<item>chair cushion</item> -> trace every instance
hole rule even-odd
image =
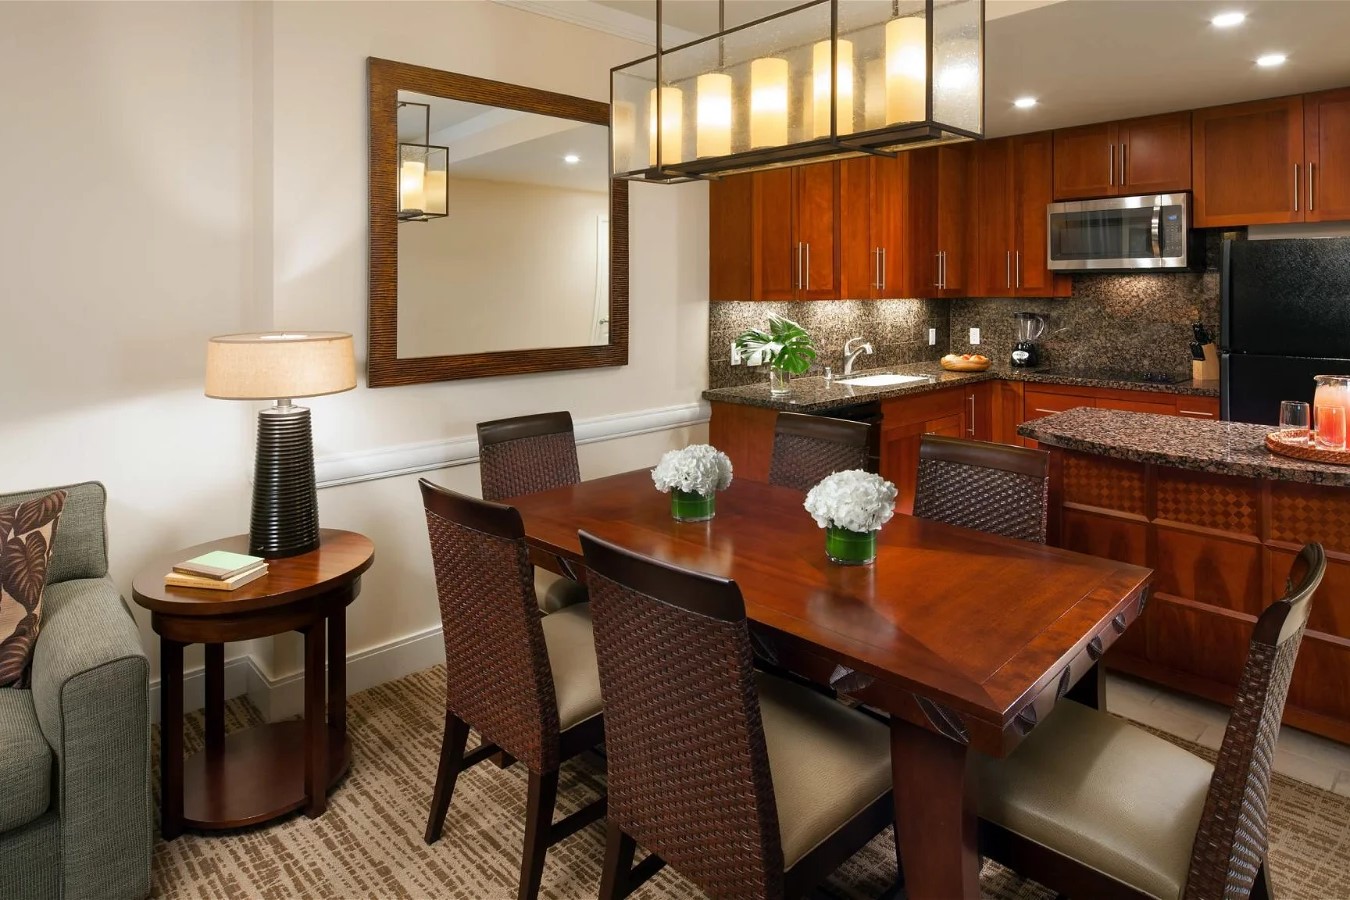
[[[57,490],[43,496],[0,508],[0,687],[20,683],[23,678],[37,638],[41,620],[41,600],[46,583],[53,536],[66,499],[65,491]]]
[[[0,690],[0,832],[12,830],[41,816],[51,806],[51,787],[54,757],[41,731],[30,691],[19,689]]]
[[[534,571],[534,584],[540,610],[546,613],[553,613],[568,606],[588,601],[587,589],[580,583],[537,566]]]
[[[1179,898],[1186,884],[1190,855],[1214,768],[1208,762],[1123,720],[1070,701],[1060,703],[1009,757],[997,760],[974,754],[981,817],[1157,898]]]
[[[601,712],[602,704],[590,610],[588,603],[567,607],[543,617],[541,622],[554,683],[560,728],[565,730]]]
[[[760,708],[777,808],[785,866],[789,868],[881,796],[889,792],[892,786],[889,729],[884,725],[817,692],[784,679],[761,673],[758,677]]]

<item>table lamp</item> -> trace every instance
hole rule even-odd
[[[238,400],[275,400],[274,405],[259,412],[249,552],[267,558],[282,558],[309,552],[320,546],[310,410],[293,404],[292,399],[344,392],[356,386],[353,335],[337,332],[264,332],[220,335],[208,341],[205,392],[208,397]]]

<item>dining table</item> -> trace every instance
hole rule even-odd
[[[839,565],[826,557],[824,532],[805,510],[801,491],[740,478],[716,496],[715,516],[704,522],[679,522],[672,517],[669,495],[658,493],[646,468],[509,499],[521,515],[530,548],[555,556],[585,577],[578,533],[582,530],[661,561],[734,579],[741,589],[756,657],[837,691],[848,702],[862,704],[889,716],[897,841],[909,897],[919,900],[979,897],[978,811],[972,776],[974,754],[1005,757],[1061,702],[1095,678],[1097,661],[1144,610],[1153,573],[1150,569],[900,514],[879,530],[875,562],[861,566]]]

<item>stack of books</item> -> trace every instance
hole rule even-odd
[[[263,558],[225,551],[213,551],[178,564],[165,577],[166,586],[230,591],[264,576],[268,570],[268,562]]]

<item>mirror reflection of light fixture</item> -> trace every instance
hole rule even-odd
[[[424,110],[423,143],[399,142],[398,221],[426,221],[448,215],[448,147],[430,145],[430,104],[399,100],[397,108],[420,107]]]
[[[785,11],[727,28],[720,0],[718,32],[669,49],[663,46],[664,0],[657,0],[656,54],[611,69],[612,175],[621,179],[674,183],[744,171],[866,154],[890,156],[904,149],[983,137],[985,0],[805,0]]]

